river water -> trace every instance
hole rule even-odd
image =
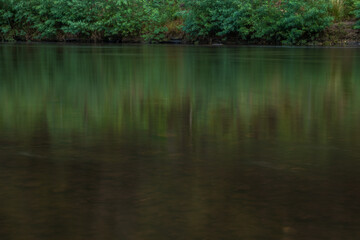
[[[98,46],[43,44],[0,44],[0,240],[114,239],[137,240],[225,240],[360,239],[360,48],[289,48],[131,45],[124,46],[110,45]]]

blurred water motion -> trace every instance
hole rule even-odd
[[[0,239],[12,239],[217,239],[356,239],[360,234],[360,94],[360,49],[272,48],[165,46],[97,46],[41,44],[35,45],[0,45]]]

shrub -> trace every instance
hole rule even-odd
[[[285,44],[305,44],[316,39],[319,33],[332,23],[333,18],[330,14],[334,9],[334,2],[344,2],[343,13],[349,12],[353,8],[357,7],[354,12],[359,18],[359,2],[355,6],[354,0],[333,0],[333,4],[326,0],[171,0],[18,0],[0,0],[0,40],[64,40],[71,38],[96,41],[101,40],[120,40],[126,37],[141,37],[148,42],[159,42],[168,38],[171,32],[176,33],[175,24],[183,25],[182,29],[191,40],[208,40],[217,39],[221,40],[232,37],[254,42]],[[360,22],[356,27],[360,28]]]
[[[240,18],[238,1],[234,0],[185,0],[185,8],[189,10],[184,12],[183,16],[185,20],[184,25],[184,31],[188,33],[192,37],[208,38],[208,37],[212,38],[218,36],[223,36],[228,35],[232,33],[236,33],[240,27],[238,19]]]
[[[254,37],[257,38],[264,39],[271,42],[286,44],[304,44],[308,42],[316,40],[318,34],[331,24],[333,18],[328,13],[328,8],[329,6],[327,2],[323,0],[313,1],[284,0],[279,4],[275,4],[275,2],[269,2],[268,5],[263,5],[259,8],[257,10],[255,14],[257,21],[254,21]]]
[[[12,30],[11,26],[11,22],[13,17],[13,13],[11,7],[11,5],[5,0],[0,0],[0,37],[2,41],[5,40],[12,40],[8,38],[10,37],[11,39],[11,30]]]
[[[101,40],[106,39],[119,39],[129,36],[138,36],[142,35],[146,40],[152,40],[159,41],[164,38],[167,30],[166,23],[175,20],[178,9],[177,1],[173,0],[154,0],[150,1],[144,0],[42,0],[0,0],[0,36],[4,40],[10,37],[24,40],[35,39],[45,40],[64,39],[68,36],[83,39]]]
[[[355,6],[356,6],[355,9],[354,13],[357,19],[358,19],[355,26],[355,29],[360,29],[360,1],[358,1]]]
[[[177,14],[179,10],[178,4],[176,0],[169,0],[165,1],[161,0],[152,0],[154,1],[142,0],[143,12],[143,17],[142,22],[145,23],[142,32],[142,36],[145,41],[152,42],[158,42],[164,40],[169,30],[167,26],[168,23],[173,21],[177,19]]]
[[[355,4],[356,0],[331,0],[330,3],[330,7],[329,9],[330,13],[334,18],[336,22],[348,20],[354,17],[353,12],[355,8]]]
[[[311,1],[299,0],[272,0],[268,1],[258,0],[185,0],[185,6],[187,10],[183,15],[185,19],[184,31],[188,33],[193,39],[204,38],[212,38],[218,36],[223,37],[228,35],[235,34],[243,39],[276,43],[289,44],[303,44],[309,41],[314,41],[318,34],[331,24],[333,19],[328,12],[329,5],[326,0]]]
[[[103,1],[99,0],[97,4],[97,8],[101,10],[99,14],[95,23],[95,30],[99,32],[106,38],[112,39],[113,38],[118,39],[123,37],[134,36],[138,36],[141,32],[143,25],[144,14],[142,2],[141,0],[128,1],[124,0],[113,0]]]

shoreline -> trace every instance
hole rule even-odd
[[[298,46],[303,47],[325,47],[329,46],[340,47],[360,47],[360,29],[355,29],[356,21],[352,20],[348,21],[336,22],[319,33],[310,37],[316,40],[297,44],[282,44],[279,42],[268,41],[264,39],[246,40],[241,39],[239,36],[231,35],[226,35],[222,37],[218,37],[191,38],[185,31],[179,30],[176,32],[164,32],[165,36],[161,39],[152,38],[148,39],[138,35],[124,37],[120,36],[116,37],[105,37],[103,36],[98,38],[86,37],[82,35],[68,34],[60,31],[54,38],[37,38],[33,36],[23,37],[18,36],[7,40],[3,37],[0,43],[62,43],[69,44],[73,43],[78,44],[157,44],[180,45],[211,46],[283,46],[294,47]]]
[[[45,45],[49,44],[50,45],[80,45],[87,46],[85,45],[94,46],[184,46],[207,47],[253,47],[286,48],[360,48],[360,41],[354,42],[350,42],[333,44],[329,45],[319,44],[297,45],[287,45],[265,44],[256,44],[252,43],[246,44],[221,43],[211,44],[201,43],[203,44],[188,43],[186,42],[182,43],[160,42],[156,43],[138,42],[113,42],[101,41],[97,42],[85,41],[12,41],[10,42],[0,42],[0,45],[36,45],[40,44]]]

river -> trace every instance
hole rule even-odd
[[[1,44],[0,49],[0,239],[5,240],[121,239],[126,240],[234,240],[359,239],[360,230],[360,48],[313,48],[133,45]]]

